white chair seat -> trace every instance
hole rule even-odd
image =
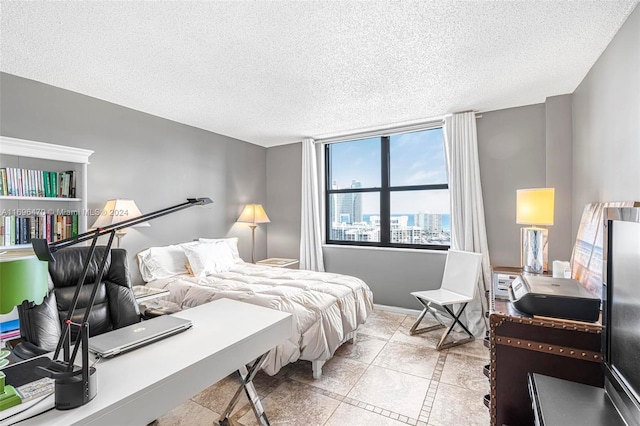
[[[466,303],[470,302],[474,298],[466,296],[444,289],[438,289],[434,290],[431,290],[415,292],[410,293],[415,297],[418,298],[441,305],[448,305],[453,304]]]

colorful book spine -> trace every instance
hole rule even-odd
[[[12,215],[0,216],[0,246],[8,246],[29,244],[33,238],[44,238],[49,242],[53,242],[79,235],[79,217],[77,212],[71,212],[63,215],[40,212],[29,216],[18,216]]]
[[[12,319],[14,320],[10,320],[0,323],[0,333],[3,333],[15,330],[19,330],[19,319]]]
[[[72,231],[71,236],[73,237],[78,235],[79,233],[79,220],[78,215],[79,214],[76,213],[72,214]]]
[[[18,338],[21,336],[19,328],[18,330],[9,331],[4,333],[0,333],[0,340],[3,341],[11,339]]]
[[[57,172],[37,170],[7,167],[0,169],[0,196],[44,197],[72,198],[76,198],[76,174],[73,170],[62,172]]]
[[[7,186],[6,174],[6,170],[7,169],[4,168],[0,169],[0,195],[4,196],[8,195]]]
[[[3,341],[20,337],[20,328],[19,319],[13,319],[0,323],[0,340]]]

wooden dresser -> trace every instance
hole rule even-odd
[[[490,410],[491,425],[525,426],[534,424],[534,417],[528,389],[527,374],[531,372],[600,387],[603,387],[604,380],[600,357],[602,328],[600,323],[585,323],[552,318],[535,318],[517,311],[508,300],[498,299],[494,296],[493,285],[489,293],[489,333],[487,344],[490,350],[490,365],[487,372],[490,380],[490,394],[486,401]],[[499,272],[496,268],[494,275]]]

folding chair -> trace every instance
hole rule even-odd
[[[410,293],[425,307],[411,328],[410,333],[412,335],[428,332],[447,327],[435,349],[440,350],[470,342],[474,340],[474,336],[460,320],[461,315],[469,302],[473,300],[476,293],[476,285],[480,277],[482,254],[462,251],[449,250],[447,256],[443,278],[439,289],[414,292]],[[461,326],[468,336],[463,339],[444,343],[456,324]],[[433,326],[417,328],[428,311],[439,323]],[[452,319],[451,325],[446,326],[436,313],[443,311],[435,309],[434,305],[441,307]],[[453,304],[462,304],[456,314],[453,310]]]

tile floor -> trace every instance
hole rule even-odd
[[[312,379],[311,362],[301,361],[285,366],[276,376],[269,376],[261,372],[256,376],[255,383],[271,425],[304,426],[361,426],[379,425],[386,426],[418,425],[422,426],[459,425],[489,425],[489,414],[481,399],[489,391],[489,382],[482,372],[482,367],[489,362],[489,353],[480,340],[439,352],[434,349],[442,330],[410,337],[409,330],[415,320],[413,316],[376,310],[361,327],[355,344],[346,343],[337,350],[334,357],[324,365],[322,379]],[[229,376],[154,422],[156,426],[186,426],[211,425],[231,398],[239,383],[235,376]],[[244,394],[231,416],[231,424],[239,426],[253,426],[258,424]]]

